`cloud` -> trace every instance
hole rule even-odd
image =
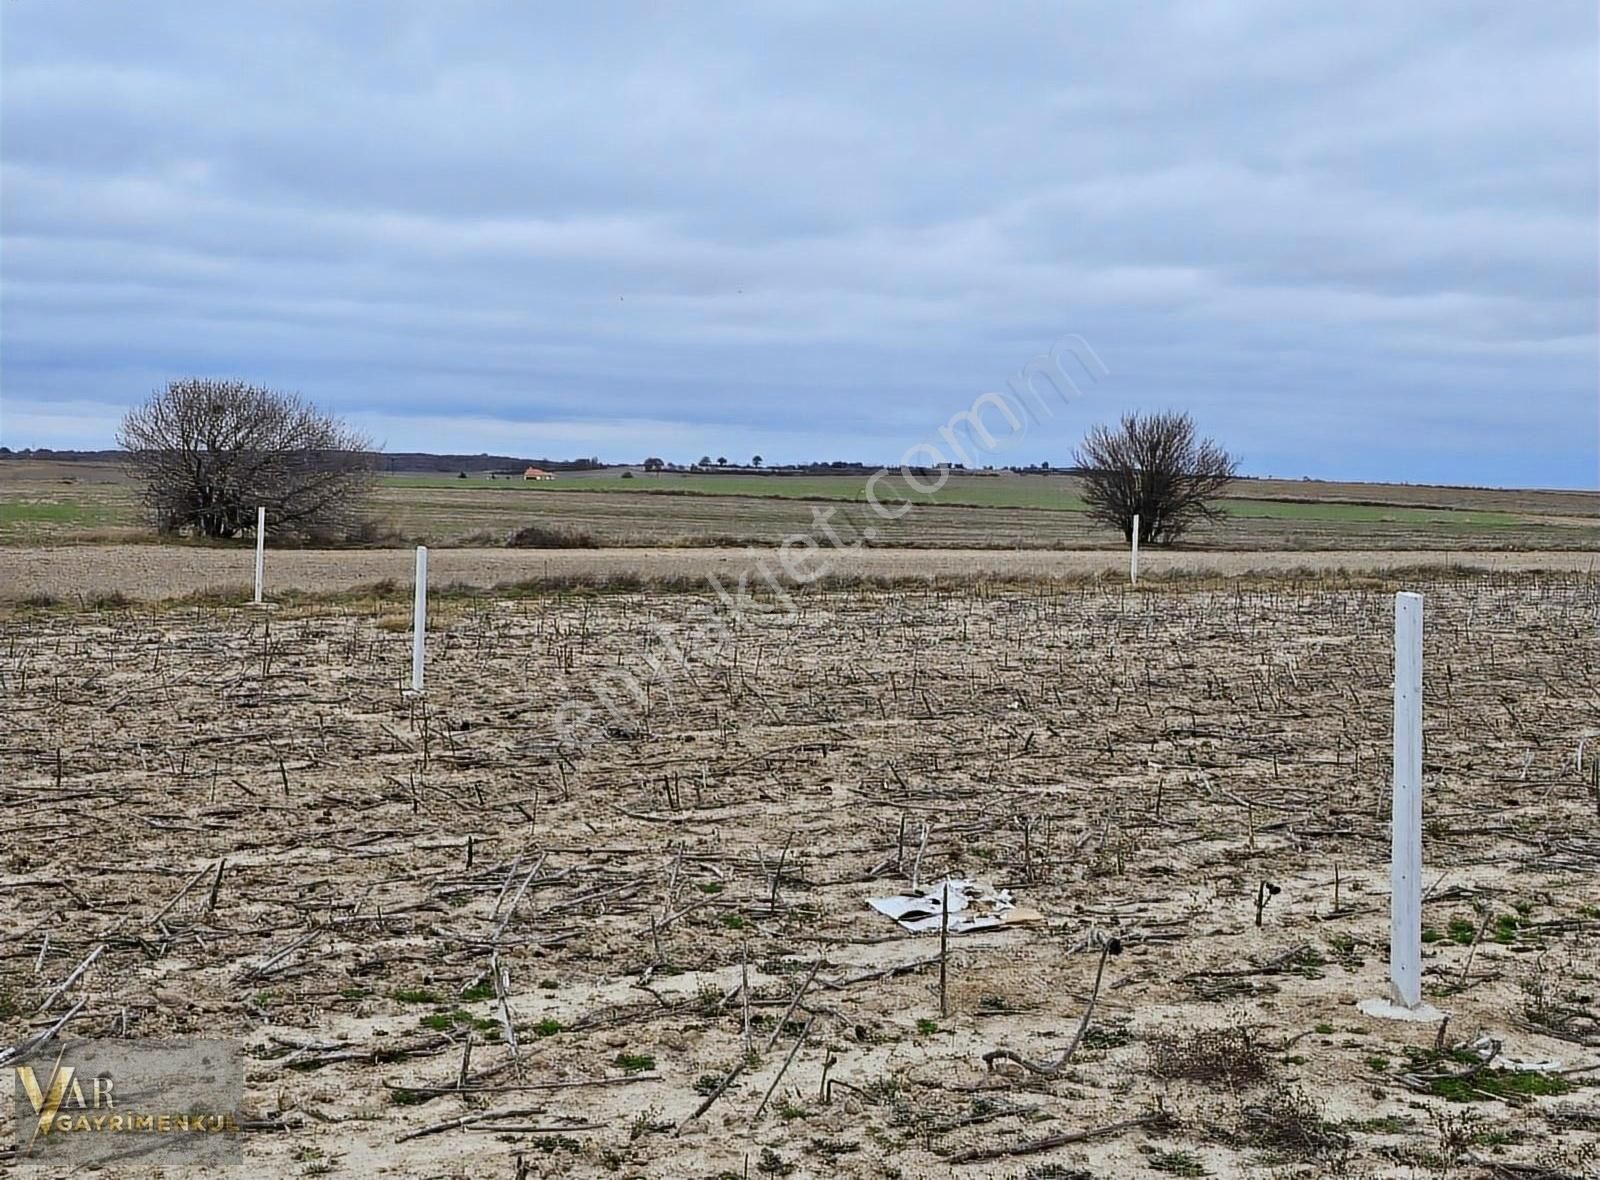
[[[844,456],[890,460],[1065,334],[1083,334],[1112,369],[1083,402],[1003,458],[1063,461],[1085,425],[1130,407],[1182,406],[1264,473],[1584,486],[1600,484],[1596,335],[1596,14],[1582,6],[1136,4],[1085,10],[1037,2],[995,13],[955,4],[886,11],[815,2],[762,13],[712,5],[671,13],[603,5],[562,14],[511,3],[377,5],[8,5],[0,9],[1,432],[10,446],[108,443],[120,410],[172,376],[222,373],[285,386],[381,429],[393,448],[519,449],[623,459],[759,451],[770,460]]]

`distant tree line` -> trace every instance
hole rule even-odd
[[[153,524],[163,534],[187,533],[212,538],[232,538],[253,530],[257,508],[266,507],[273,533],[315,540],[346,539],[359,532],[382,463],[370,438],[299,397],[233,380],[189,379],[172,382],[123,418],[117,436],[125,464],[139,485]],[[1237,475],[1238,460],[1213,439],[1201,438],[1189,414],[1125,414],[1116,426],[1094,425],[1074,453],[1072,466],[1062,472],[1047,462],[1002,470],[1075,476],[1091,516],[1147,543],[1170,544],[1198,524],[1221,516],[1218,500]],[[475,456],[416,454],[388,456],[390,470],[456,471],[465,479],[468,467],[520,473],[527,466],[567,471],[602,469],[600,458],[526,461],[483,453]],[[705,453],[687,470],[703,472],[755,471],[773,477],[809,473],[860,473],[869,478],[882,467],[840,460],[769,468],[758,453],[744,466]],[[945,483],[939,474],[966,468],[959,462],[899,469],[914,488],[916,476],[935,475],[930,494]],[[641,465],[648,474],[685,469],[658,456],[648,456]],[[42,448],[29,454],[58,454]]]
[[[566,459],[534,458],[486,454],[438,454],[415,452],[385,452],[382,461],[383,470],[392,472],[425,473],[429,472],[452,473],[463,471],[478,473],[493,471],[520,474],[530,465],[549,471],[602,470],[606,465],[597,457]]]

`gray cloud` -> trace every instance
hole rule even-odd
[[[636,457],[760,451],[771,460],[841,455],[889,460],[1066,333],[1088,337],[1113,374],[1008,460],[1064,459],[1084,425],[1129,407],[1184,406],[1264,473],[1595,486],[1600,473],[1596,394],[1596,16],[1591,6],[1198,4],[869,10],[819,3],[754,14],[740,8],[601,6],[563,15],[518,4],[143,5],[17,1],[0,8],[4,353],[0,355],[0,430],[11,445],[106,443],[120,409],[172,375],[221,372],[293,387],[379,428],[390,444]]]

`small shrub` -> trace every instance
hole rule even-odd
[[[861,1150],[861,1145],[847,1140],[839,1140],[819,1139],[811,1141],[810,1146],[812,1151],[823,1158],[831,1161],[843,1155],[852,1154]]]
[[[582,1152],[583,1146],[581,1142],[568,1136],[558,1134],[541,1136],[532,1140],[531,1147],[546,1154],[555,1154],[561,1152],[577,1155]]]
[[[1542,954],[1519,981],[1524,997],[1522,1016],[1527,1022],[1556,1037],[1580,1044],[1600,1044],[1600,1010],[1595,1009],[1588,989],[1578,990],[1568,985],[1569,974],[1567,964],[1550,961]]]
[[[724,994],[716,987],[709,984],[702,984],[687,1002],[686,1006],[691,1010],[703,1016],[712,1017],[717,1016],[722,1011],[724,1004]]]
[[[1350,1137],[1324,1119],[1320,1106],[1300,1087],[1270,1092],[1262,1101],[1244,1107],[1240,1112],[1239,1135],[1242,1140],[1258,1148],[1268,1149],[1301,1159],[1330,1159],[1344,1154],[1350,1146]]]
[[[390,998],[400,1003],[417,1004],[438,1004],[444,1002],[439,994],[429,989],[419,987],[417,988],[402,988],[396,989],[390,993]]]
[[[708,1073],[700,1076],[693,1085],[695,1092],[703,1097],[709,1097],[716,1092],[722,1084],[726,1075],[714,1073]],[[737,1081],[730,1088],[737,1088]]]
[[[344,528],[322,533],[311,539],[323,544],[339,544],[357,547],[396,547],[404,545],[408,538],[387,523],[371,519],[362,519]]]
[[[1350,1120],[1341,1124],[1341,1129],[1351,1132],[1381,1135],[1399,1135],[1414,1130],[1416,1126],[1415,1120],[1405,1116],[1391,1114],[1360,1120]]]
[[[756,1170],[763,1175],[776,1176],[787,1176],[797,1171],[797,1165],[784,1159],[769,1147],[764,1147],[756,1166]]]
[[[1104,1050],[1126,1046],[1132,1041],[1133,1037],[1127,1018],[1112,1017],[1101,1023],[1093,1024],[1086,1030],[1082,1040],[1082,1047],[1087,1050]]]
[[[1210,1174],[1199,1157],[1190,1152],[1182,1150],[1152,1150],[1148,1158],[1148,1166],[1153,1170],[1175,1176],[1196,1178],[1206,1176]]]
[[[1148,1040],[1152,1074],[1165,1080],[1184,1080],[1219,1083],[1232,1087],[1242,1087],[1260,1083],[1270,1075],[1271,1067],[1267,1055],[1244,1028],[1197,1029],[1186,1033],[1152,1035]]]
[[[477,1017],[461,1008],[451,1011],[440,1011],[419,1018],[419,1024],[434,1031],[445,1032],[458,1027],[475,1029],[481,1032],[494,1032],[500,1027],[494,1021]]]
[[[674,1123],[663,1119],[661,1111],[654,1105],[637,1112],[629,1136],[630,1142],[652,1133],[658,1133],[672,1129]]]
[[[1454,1169],[1476,1144],[1480,1128],[1478,1116],[1469,1112],[1455,1114],[1434,1110],[1430,1115],[1440,1139],[1440,1153],[1447,1165]]]
[[[1495,918],[1490,927],[1490,936],[1495,943],[1506,944],[1512,944],[1518,941],[1523,920],[1514,914],[1502,914]]]
[[[569,529],[534,523],[518,529],[506,540],[506,547],[515,548],[553,549],[598,548],[598,541],[587,531]]]

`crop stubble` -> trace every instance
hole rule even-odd
[[[1015,1147],[1067,1136],[1040,1158],[1114,1175],[1188,1152],[1222,1176],[1285,1146],[1255,1131],[1302,1088],[1324,1103],[1304,1148],[1381,1170],[1405,1154],[1444,1149],[1427,1109],[1455,1109],[1399,1084],[1406,1049],[1431,1046],[1433,1029],[1372,1023],[1352,1005],[1383,990],[1391,614],[1386,591],[1300,585],[1218,591],[1012,588],[803,595],[794,619],[752,617],[718,647],[695,643],[707,599],[684,594],[462,602],[440,611],[424,700],[403,695],[409,646],[399,611],[148,609],[7,616],[0,648],[8,725],[0,746],[3,846],[0,1044],[14,1043],[82,1002],[68,1033],[233,1035],[250,1044],[250,1111],[264,1128],[247,1146],[260,1174],[296,1174],[318,1160],[347,1175],[512,1174],[519,1153],[529,1174],[742,1174],[745,1158],[768,1174],[880,1176],[880,1155],[909,1174],[1018,1175]],[[1437,578],[1420,587],[1427,599],[1427,845],[1430,928],[1511,915],[1507,942],[1430,942],[1424,987],[1463,1038],[1485,1028],[1516,1057],[1592,1061],[1597,1049],[1526,1024],[1530,991],[1595,974],[1600,915],[1598,809],[1573,752],[1600,715],[1599,582],[1581,574]],[[933,940],[904,937],[863,903],[905,883],[967,873],[1011,888],[1048,926],[951,939],[949,1017],[939,1014]],[[662,634],[686,652],[687,670],[659,676],[609,741],[563,751],[551,720],[560,703],[663,651]],[[1508,1162],[1594,1142],[1594,1090],[1483,1110]],[[1165,1037],[1244,1026],[1266,1050],[1268,1078],[1245,1085],[1156,1076]],[[1054,1079],[982,1066],[996,1047],[1042,1059],[1071,1039],[1105,938],[1120,939],[1084,1050]],[[751,1046],[761,1051],[812,968],[816,978],[769,1049],[701,1117],[683,1125]],[[761,1119],[753,1115],[807,1020],[810,1029]],[[37,1006],[98,946],[94,964],[41,1012]],[[1255,921],[1262,881],[1281,887]]]

